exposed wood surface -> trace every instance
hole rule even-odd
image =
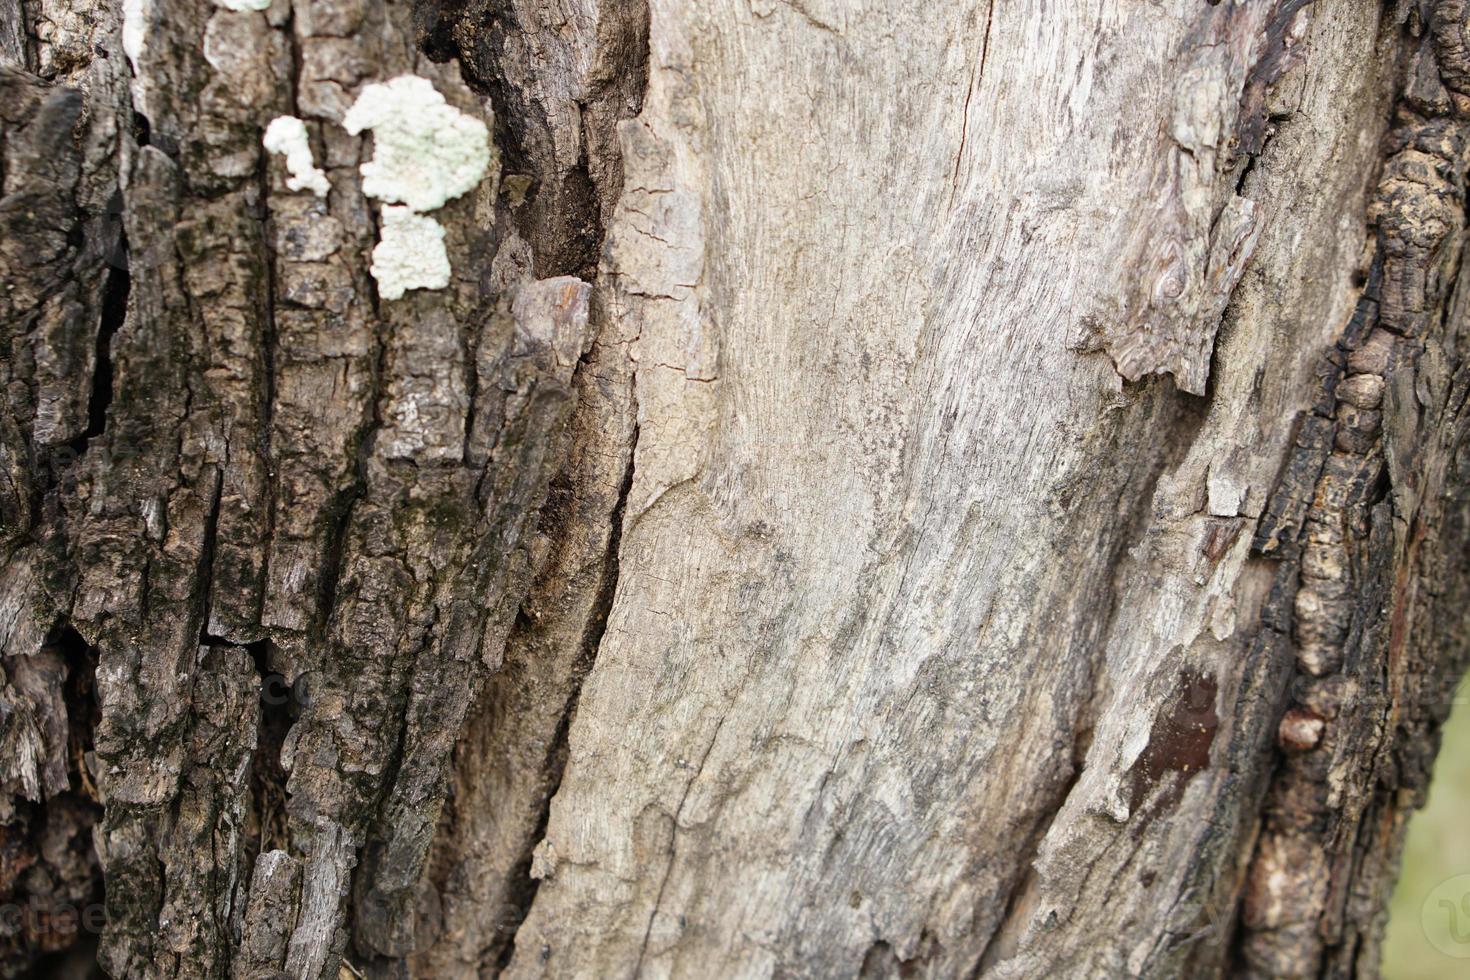
[[[1,894],[85,904],[106,878],[101,964],[115,977],[426,976],[1375,976],[1383,904],[1406,814],[1419,799],[1468,632],[1467,298],[1458,286],[1470,96],[1470,14],[1462,2],[1256,1],[1056,4],[621,0],[277,0],[263,12],[185,0],[28,0],[0,17],[0,255],[4,404],[0,427]],[[363,85],[417,73],[495,134],[491,175],[439,211],[454,276],[448,288],[380,300],[368,268],[378,229],[358,171],[373,145],[340,124]],[[260,134],[278,114],[302,118],[330,194],[293,189]],[[75,938],[34,930],[0,936],[6,976]]]

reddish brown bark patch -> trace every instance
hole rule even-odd
[[[1154,813],[1170,808],[1177,802],[1189,781],[1210,764],[1210,752],[1218,727],[1218,717],[1215,708],[1218,685],[1213,675],[1196,673],[1186,670],[1179,673],[1179,685],[1174,695],[1159,711],[1154,719],[1148,744],[1130,769],[1130,810],[1135,812],[1172,773],[1180,773],[1179,778],[1172,780],[1157,801]]]

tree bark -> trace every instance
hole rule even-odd
[[[111,977],[866,976],[1372,977],[1405,819],[1420,802],[1470,634],[1470,288],[1460,290],[1470,132],[1470,10],[1462,0],[1108,0],[1102,4],[609,0],[108,0],[15,0],[0,12],[0,645],[0,905],[0,970],[10,977],[92,955]],[[373,251],[384,231],[359,169],[385,141],[342,126],[364,88],[408,73],[429,80],[455,110],[490,126],[493,163],[478,187],[435,210],[452,273],[447,286],[379,297]],[[260,140],[276,116],[299,116],[331,191],[319,198]]]

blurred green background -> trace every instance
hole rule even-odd
[[[1400,879],[1393,895],[1382,963],[1384,980],[1465,980],[1470,977],[1470,959],[1446,955],[1431,942],[1430,935],[1438,936],[1440,943],[1470,958],[1470,943],[1457,942],[1450,936],[1450,910],[1439,905],[1440,900],[1463,901],[1470,892],[1470,879],[1439,888],[1447,879],[1470,874],[1470,702],[1470,685],[1460,684],[1430,786],[1426,808],[1410,819]],[[1460,929],[1470,929],[1470,917],[1459,919]]]

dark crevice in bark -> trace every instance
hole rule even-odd
[[[479,362],[481,347],[481,338],[479,332],[471,330],[462,332],[460,339],[464,367],[462,374],[464,381],[467,406],[479,405],[481,396]],[[466,416],[461,445],[460,463],[466,466],[472,465],[475,440],[478,434],[478,414],[471,410]],[[482,472],[476,486],[476,497],[482,499],[488,472]]]
[[[74,778],[74,788],[80,788],[90,797],[94,797],[90,777],[86,770],[85,757],[93,749],[93,735],[98,719],[98,707],[95,695],[95,675],[99,653],[71,626],[62,626],[47,644],[59,651],[66,665],[67,677],[63,691],[68,720],[69,761]]]
[[[103,289],[99,323],[97,327],[93,371],[88,402],[88,420],[85,429],[66,445],[72,459],[84,453],[90,440],[102,436],[105,431],[108,411],[115,393],[111,352],[113,338],[125,322],[131,281],[128,265],[128,244],[119,220],[118,241],[108,257],[109,268]],[[117,195],[109,205],[109,211],[115,206],[121,212],[121,198]]]
[[[88,425],[82,436],[83,440],[100,436],[105,431],[107,412],[113,398],[113,372],[111,356],[112,338],[125,322],[130,284],[130,277],[126,263],[127,238],[122,234],[118,247],[122,264],[111,265],[104,289],[100,324],[98,329],[93,378],[88,408]]]
[[[382,424],[380,404],[383,392],[383,382],[388,345],[385,338],[379,337],[372,378],[372,390],[367,400],[369,415],[357,435],[353,482],[324,507],[324,519],[327,527],[326,552],[323,558],[315,631],[318,636],[324,634],[337,598],[337,592],[343,570],[349,528],[356,505],[366,495],[368,486],[368,468],[375,436]]]
[[[536,167],[523,146],[529,107],[499,69],[498,50],[504,46],[506,37],[519,29],[509,0],[492,0],[479,4],[471,16],[465,15],[469,0],[428,0],[415,4],[415,22],[419,32],[419,49],[432,60],[441,63],[458,60],[462,77],[473,89],[489,98],[494,109],[492,139],[499,152],[502,174],[534,174]],[[479,57],[466,57],[466,46],[475,45],[470,53]],[[528,194],[536,193],[534,184]]]
[[[546,835],[552,803],[563,779],[568,758],[568,738],[575,716],[583,682],[594,665],[604,636],[619,581],[619,557],[626,504],[632,487],[634,471],[633,461],[639,432],[635,426],[622,486],[611,519],[611,535],[604,561],[601,586],[589,621],[588,628],[574,672],[576,681],[556,731],[545,767],[551,778],[540,812],[537,826],[524,851],[524,856],[514,873],[513,900],[522,913],[529,910],[539,888],[540,880],[531,875],[532,855]],[[504,969],[514,955],[519,928],[519,922],[496,959],[497,972]]]
[[[103,815],[84,758],[91,750],[97,710],[93,690],[97,654],[73,628],[64,625],[49,636],[45,647],[60,657],[66,674],[61,690],[67,718],[67,789],[40,802],[15,798],[13,815],[0,825],[0,903],[7,912],[0,920],[0,975],[14,977],[99,976],[91,961],[101,918],[103,881],[93,843],[93,828]]]
[[[212,594],[210,586],[213,578],[224,475],[216,469],[208,512],[205,518],[202,552],[195,581],[198,592],[199,620],[199,646],[229,646],[229,641],[209,633]]]
[[[875,941],[865,953],[858,974],[859,980],[891,980],[897,978],[904,980],[922,975],[919,965],[912,960],[906,960],[898,956],[889,942],[880,939]]]
[[[529,177],[524,206],[513,209],[512,218],[532,248],[535,278],[571,275],[594,281],[605,233],[603,222],[604,206],[618,193],[618,187],[598,186],[593,177],[590,155],[593,142],[584,135],[576,162],[564,170],[552,159],[548,139],[553,126],[543,105],[509,78],[502,63],[511,40],[526,32],[510,0],[444,0],[416,4],[415,15],[420,50],[434,62],[459,61],[465,82],[490,99],[495,111],[493,137],[500,154],[503,175]],[[583,127],[590,125],[584,114],[618,82],[637,74],[640,93],[647,84],[646,6],[637,3],[645,26],[634,56],[614,81],[596,81],[577,107],[584,115]]]
[[[132,126],[132,137],[135,144],[139,148],[151,145],[151,123],[143,113],[134,110],[131,114]]]
[[[287,47],[290,61],[290,74],[287,92],[291,114],[299,118],[304,117],[299,102],[299,97],[303,65],[303,56],[297,32],[298,28],[295,6],[293,4],[282,28],[282,36]],[[269,182],[266,167],[261,167],[261,176],[263,189],[262,204],[263,213],[267,213]],[[272,274],[268,266],[268,274]]]
[[[281,750],[288,733],[301,708],[300,688],[271,667],[272,641],[262,640],[247,645],[260,681],[260,714],[250,772],[251,823],[247,828],[247,841],[244,851],[245,880],[249,880],[256,859],[262,852],[286,847],[289,841],[286,824],[287,776],[280,762]]]
[[[489,98],[495,110],[493,138],[499,152],[503,181],[501,199],[502,214],[529,247],[534,278],[569,275],[593,282],[604,246],[605,222],[622,187],[613,123],[634,114],[640,109],[647,72],[647,9],[641,2],[598,13],[595,58],[618,62],[614,68],[599,61],[576,103],[580,143],[573,166],[558,165],[552,151],[552,101],[564,98],[550,82],[543,88],[536,74],[567,70],[551,62],[526,64],[525,32],[535,25],[522,24],[518,12],[531,9],[506,0],[447,0],[416,5],[419,49],[436,62],[458,61],[465,83]],[[540,885],[531,872],[534,851],[546,835],[551,801],[560,786],[568,756],[568,742],[582,683],[597,657],[618,583],[618,553],[625,508],[632,482],[636,427],[628,444],[617,449],[628,454],[610,521],[599,573],[576,588],[597,590],[585,612],[575,657],[555,668],[556,678],[545,678],[565,701],[531,733],[511,737],[537,747],[533,788],[529,787],[511,865],[495,872],[503,884],[502,907],[480,909],[480,915],[498,925],[478,951],[478,968],[499,971],[511,961],[520,927]],[[540,519],[540,534],[559,541],[569,533],[564,522],[588,520],[575,509],[582,492],[573,469],[555,477]],[[464,802],[450,798],[439,834],[451,852],[464,833],[459,812]],[[523,609],[511,629],[511,644],[524,641],[528,651],[537,640],[538,621]],[[595,349],[582,356],[575,370],[578,380],[597,368]],[[481,704],[498,705],[495,681],[490,682]],[[624,102],[619,93],[635,80],[638,95]],[[515,764],[496,757],[475,763],[488,766]],[[540,683],[539,674],[512,683]],[[495,719],[493,725],[515,724],[515,718]],[[590,35],[567,43],[581,46],[592,40]],[[600,379],[573,384],[602,385]]]
[[[268,468],[273,465],[273,418],[277,392],[275,353],[278,348],[277,303],[279,292],[277,280],[277,258],[268,231],[261,240],[263,310],[259,351],[261,377],[258,451]],[[271,542],[275,536],[277,524],[277,494],[269,492],[264,494],[265,515],[259,573],[259,587],[252,620],[258,625],[263,618],[266,589],[264,584],[270,581]],[[270,226],[270,190],[269,167],[261,166],[257,172],[259,195],[259,213],[262,230]],[[292,29],[293,11],[284,29],[293,64],[291,91],[292,113],[298,113],[295,96],[300,57]]]
[[[343,566],[347,533],[355,505],[367,489],[360,467],[353,485],[339,495],[324,508],[327,531],[326,536],[326,550],[323,557],[316,617],[316,632],[323,632],[331,612],[335,605],[338,585]],[[376,427],[376,410],[373,426]]]
[[[414,5],[414,21],[420,50],[433,62],[443,64],[460,57],[459,47],[454,35],[455,28],[463,13],[467,0],[438,0],[438,2],[421,2]]]

